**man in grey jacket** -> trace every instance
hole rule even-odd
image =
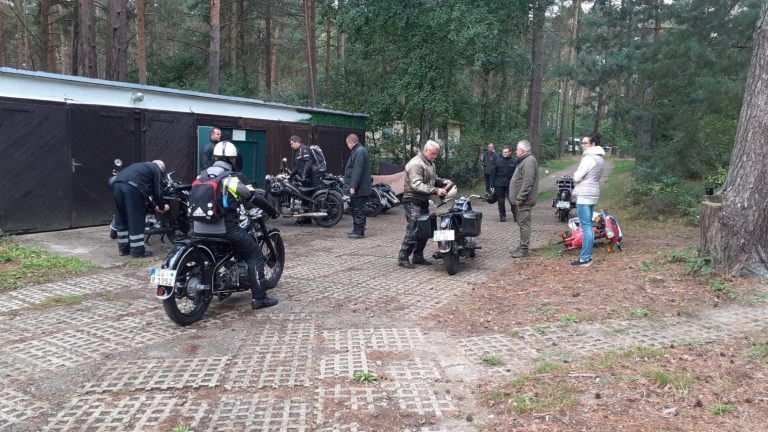
[[[365,201],[372,191],[372,180],[368,150],[359,142],[359,138],[354,134],[350,134],[346,139],[346,143],[351,152],[345,168],[345,184],[349,188],[350,200],[350,208],[353,220],[353,230],[347,234],[349,238],[363,238],[366,224]]]
[[[401,267],[412,269],[417,265],[431,265],[431,262],[425,259],[423,255],[427,240],[417,240],[417,216],[429,213],[429,199],[431,195],[445,196],[447,192],[446,187],[452,182],[437,177],[434,161],[440,152],[440,145],[429,139],[425,144],[421,153],[412,158],[405,166],[405,176],[403,200],[403,205],[407,222],[404,239],[399,253],[398,264]],[[412,253],[413,259],[409,260]]]
[[[518,224],[520,229],[520,245],[511,252],[512,258],[520,258],[528,256],[529,252],[531,233],[531,214],[532,208],[536,203],[538,191],[538,164],[536,159],[531,153],[531,146],[528,140],[523,140],[518,142],[516,149],[516,154],[518,158],[517,166],[511,180],[510,187],[510,196],[514,197],[517,207]]]

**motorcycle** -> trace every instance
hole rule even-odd
[[[555,208],[555,214],[562,223],[567,221],[570,215],[571,210],[577,206],[573,200],[573,196],[574,182],[572,177],[567,175],[563,176],[559,176],[555,181],[557,186],[557,194],[552,200],[552,207]]]
[[[175,241],[173,246],[166,256],[160,268],[152,268],[150,274],[151,283],[157,286],[156,297],[162,301],[165,313],[172,321],[180,326],[187,326],[200,320],[214,297],[221,301],[236,292],[249,291],[250,287],[246,285],[248,267],[247,263],[237,260],[234,249],[226,239],[214,237],[193,237]],[[265,259],[264,275],[266,287],[270,289],[276,286],[284,270],[285,260],[284,244],[279,229],[267,227],[265,221],[267,217],[261,209],[254,208],[246,212],[241,207],[240,226],[248,231],[255,237]]]
[[[615,247],[621,251],[621,243],[623,236],[621,228],[616,218],[603,209],[598,212],[593,212],[592,227],[595,241],[602,239],[607,239],[606,252],[611,253]],[[583,235],[578,218],[571,218],[568,222],[570,230],[560,234],[561,242],[564,246],[566,251],[580,249],[582,245]]]
[[[373,184],[371,193],[366,198],[365,204],[367,217],[374,217],[392,208],[400,203],[390,186],[384,183]],[[341,195],[344,201],[344,212],[349,214],[349,207],[350,197],[344,183],[344,177],[327,173],[321,180],[324,187],[329,189],[333,189]]]
[[[181,233],[182,237],[188,235],[191,225],[188,213],[190,184],[184,184],[172,178],[173,171],[166,174],[161,184],[164,201],[169,204],[170,210],[161,214],[155,214],[153,210],[154,205],[150,200],[145,218],[145,243],[149,244],[150,236],[159,235],[162,243],[167,237],[172,243]],[[108,182],[111,187],[123,163],[119,158],[114,161],[116,167],[112,172]],[[117,239],[114,215],[109,225],[109,235],[111,239]]]
[[[483,248],[477,245],[476,238],[481,232],[482,213],[473,211],[471,204],[471,198],[482,198],[478,195],[462,195],[455,198],[443,199],[436,207],[440,207],[450,202],[454,202],[447,212],[438,215],[434,213],[417,218],[417,237],[421,240],[431,239],[437,242],[438,250],[432,255],[436,259],[442,259],[444,268],[449,275],[453,275],[457,273],[461,257],[472,258],[476,257],[476,250]],[[448,191],[454,188],[453,184],[448,187]]]
[[[373,188],[378,191],[378,193],[381,198],[382,208],[382,212],[385,212],[401,203],[395,194],[391,186],[385,183],[378,183],[373,185]]]
[[[268,192],[268,197],[279,211],[283,217],[309,217],[320,226],[327,227],[335,226],[342,219],[344,206],[342,195],[335,190],[322,187],[302,187],[298,181],[290,179],[286,165],[287,161],[284,157],[281,167],[281,173],[276,175],[266,175],[265,180],[265,188]]]

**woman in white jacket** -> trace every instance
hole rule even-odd
[[[581,143],[583,154],[581,161],[573,177],[576,184],[574,191],[576,198],[576,208],[583,237],[581,251],[579,259],[572,261],[571,265],[577,267],[586,267],[591,265],[591,255],[594,239],[594,234],[592,230],[592,217],[595,206],[599,198],[600,190],[599,184],[604,168],[604,151],[600,144],[600,135],[596,133],[582,138]]]

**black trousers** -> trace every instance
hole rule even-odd
[[[120,182],[113,183],[113,198],[115,206],[115,228],[117,232],[117,242],[119,253],[125,255],[129,254],[135,257],[141,257],[144,253],[144,238],[146,207],[144,197],[140,191],[135,187],[128,183]]]
[[[266,287],[264,283],[264,271],[265,259],[254,236],[239,226],[239,220],[237,215],[225,215],[226,238],[233,246],[235,250],[237,258],[247,263],[248,267],[247,282],[251,290],[253,300],[264,300],[266,297]]]
[[[353,220],[353,230],[355,233],[363,235],[365,230],[366,222],[366,211],[365,202],[368,197],[356,196],[352,196],[350,199],[350,210]]]
[[[399,254],[399,260],[403,261],[409,259],[412,253],[414,258],[418,257],[422,259],[427,240],[417,240],[417,217],[429,213],[428,207],[422,207],[416,204],[409,202],[404,202],[403,207],[405,211],[406,223],[406,229],[404,239]]]

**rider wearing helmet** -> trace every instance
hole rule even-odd
[[[238,155],[235,145],[228,141],[223,141],[216,144],[213,151],[214,162],[212,166],[201,172],[197,179],[217,177],[221,176],[221,181],[219,187],[222,192],[219,204],[222,211],[222,217],[219,223],[209,223],[195,221],[194,229],[196,234],[216,234],[217,226],[222,226],[223,233],[219,233],[231,243],[240,259],[246,262],[248,266],[247,282],[251,288],[252,298],[251,305],[253,309],[273,306],[277,304],[278,300],[267,297],[263,271],[265,260],[255,238],[239,226],[239,215],[238,210],[241,203],[247,207],[258,206],[274,219],[280,215],[262,194],[256,192],[248,180],[242,173],[233,171]]]

